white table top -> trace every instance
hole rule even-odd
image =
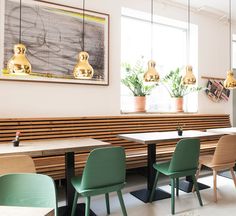
[[[121,134],[117,136],[119,137],[128,140],[144,144],[153,144],[157,143],[161,141],[167,141],[180,139],[187,138],[203,138],[205,137],[223,135],[223,133],[217,132],[219,133],[206,132],[191,130],[184,130],[182,136],[178,136],[177,131],[159,132],[138,133],[126,134]]]
[[[217,133],[222,133],[226,134],[235,135],[236,133],[236,127],[231,127],[229,128],[221,128],[209,129],[206,131],[210,132]]]
[[[24,207],[6,206],[0,206],[0,215],[3,216],[37,216],[54,216],[54,210],[51,208],[40,208],[28,207]]]
[[[27,154],[33,157],[34,156],[46,156],[59,154],[63,154],[67,152],[75,152],[83,150],[90,150],[97,147],[101,147],[106,146],[111,144],[98,140],[90,138],[63,138],[61,139],[44,139],[40,140],[24,141],[20,141],[20,143],[18,147],[14,147],[12,143],[11,142],[2,144],[0,146],[0,156],[6,155],[23,154]]]

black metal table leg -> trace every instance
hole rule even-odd
[[[70,215],[71,213],[73,201],[74,191],[74,189],[71,183],[71,179],[74,175],[74,152],[69,152],[65,153],[65,169],[66,187],[66,206],[63,206],[59,208],[59,215],[62,216]]]
[[[66,171],[65,169],[66,183],[66,197],[67,211],[70,216],[72,208],[73,203],[73,199],[75,191],[71,183],[71,179],[74,175],[74,152],[67,152],[65,156],[65,163]]]
[[[153,165],[156,161],[156,144],[148,144],[148,160],[147,179],[147,189],[142,189],[137,191],[131,192],[131,194],[145,203],[149,202],[149,198],[152,190],[155,178],[156,171],[155,170],[153,167]],[[170,198],[170,194],[162,190],[157,188],[154,195],[153,201],[159,200],[167,198]]]
[[[71,213],[73,202],[75,190],[71,183],[71,179],[74,175],[74,152],[67,152],[65,155],[65,169],[66,187],[66,206],[63,206],[59,208],[59,216],[67,216],[71,215]],[[76,215],[84,215],[85,213],[85,204],[83,203],[77,205]],[[96,216],[96,214],[90,210],[90,216]]]

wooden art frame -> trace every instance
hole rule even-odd
[[[104,85],[109,85],[109,14],[97,12],[89,10],[85,10],[85,49],[90,55],[89,61],[94,69],[94,74],[92,79],[76,79],[73,75],[73,69],[77,62],[78,54],[82,49],[82,32],[83,10],[76,7],[62,5],[44,1],[22,0],[22,18],[21,20],[22,32],[21,36],[22,42],[27,47],[27,56],[32,66],[32,74],[24,76],[12,75],[7,72],[7,63],[13,54],[13,46],[18,43],[19,37],[19,1],[13,0],[5,0],[5,10],[3,23],[4,34],[3,39],[5,43],[1,45],[4,46],[3,59],[0,63],[1,68],[0,77],[1,80],[29,81],[83,84]]]

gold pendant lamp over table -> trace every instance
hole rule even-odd
[[[235,80],[232,68],[232,25],[231,21],[232,17],[231,10],[231,0],[229,0],[229,65],[230,69],[227,72],[227,76],[225,81],[224,82],[224,87],[228,89],[235,89],[236,87],[236,80]]]
[[[196,82],[196,78],[193,72],[193,69],[191,65],[189,65],[190,53],[190,0],[188,0],[188,19],[187,36],[187,61],[186,72],[185,76],[184,76],[182,81],[184,85],[194,85]]]
[[[14,75],[24,75],[22,76],[29,75],[31,72],[31,65],[25,54],[26,53],[26,49],[25,45],[21,43],[21,29],[22,11],[22,1],[20,0],[20,16],[19,21],[20,19],[19,28],[19,44],[14,45],[14,54],[8,62],[7,65],[7,70],[9,74]]]
[[[83,0],[83,21],[82,26],[83,24],[82,35],[82,51],[79,53],[78,62],[75,67],[73,71],[73,74],[76,79],[92,79],[94,72],[94,71],[88,60],[89,60],[89,54],[84,50],[84,46],[85,24],[85,0]]]
[[[147,82],[158,82],[160,78],[160,77],[155,67],[156,65],[155,61],[153,59],[152,61],[153,55],[153,46],[152,48],[153,44],[153,10],[154,6],[153,4],[153,0],[151,0],[151,60],[148,61],[148,69],[144,75],[144,81]]]
[[[232,89],[236,88],[236,81],[234,77],[233,70],[229,70],[227,73],[227,76],[225,81],[224,82],[224,87],[228,89]]]
[[[186,68],[186,74],[183,79],[183,84],[186,85],[192,85],[196,83],[196,79],[194,75],[192,70],[192,66],[191,65],[187,65]]]

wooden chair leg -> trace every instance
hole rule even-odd
[[[171,178],[171,213],[174,214],[175,214],[175,179],[173,178]]]
[[[230,168],[231,173],[232,177],[232,178],[234,182],[235,188],[236,186],[236,179],[235,174],[233,168]]]
[[[109,195],[107,192],[105,195],[106,204],[107,212],[108,216],[110,213],[110,208],[109,199]]]
[[[179,178],[176,178],[176,196],[179,196]]]
[[[118,196],[122,211],[123,215],[123,216],[127,216],[127,214],[124,202],[122,195],[121,190],[118,190],[117,192]]]
[[[192,177],[194,185],[194,187],[196,191],[199,202],[200,205],[203,206],[202,200],[200,194],[198,186],[195,175],[192,176]]]
[[[90,214],[90,197],[86,197],[86,205],[85,212],[85,216],[89,216]]]
[[[153,199],[155,192],[158,180],[159,173],[157,170],[154,183],[151,193],[149,200],[150,204],[153,200]]]
[[[196,173],[196,182],[198,180],[199,176],[202,166],[202,164],[199,164],[198,169]]]
[[[76,211],[77,203],[79,195],[76,191],[75,193],[73,203],[71,214],[71,216],[74,216]]]
[[[198,169],[196,173],[196,182],[198,180],[199,176],[202,166],[203,165],[199,163]],[[193,184],[192,192],[194,192],[195,191],[195,187]]]
[[[214,201],[217,202],[217,171],[215,170],[213,170],[213,182],[214,196]]]

